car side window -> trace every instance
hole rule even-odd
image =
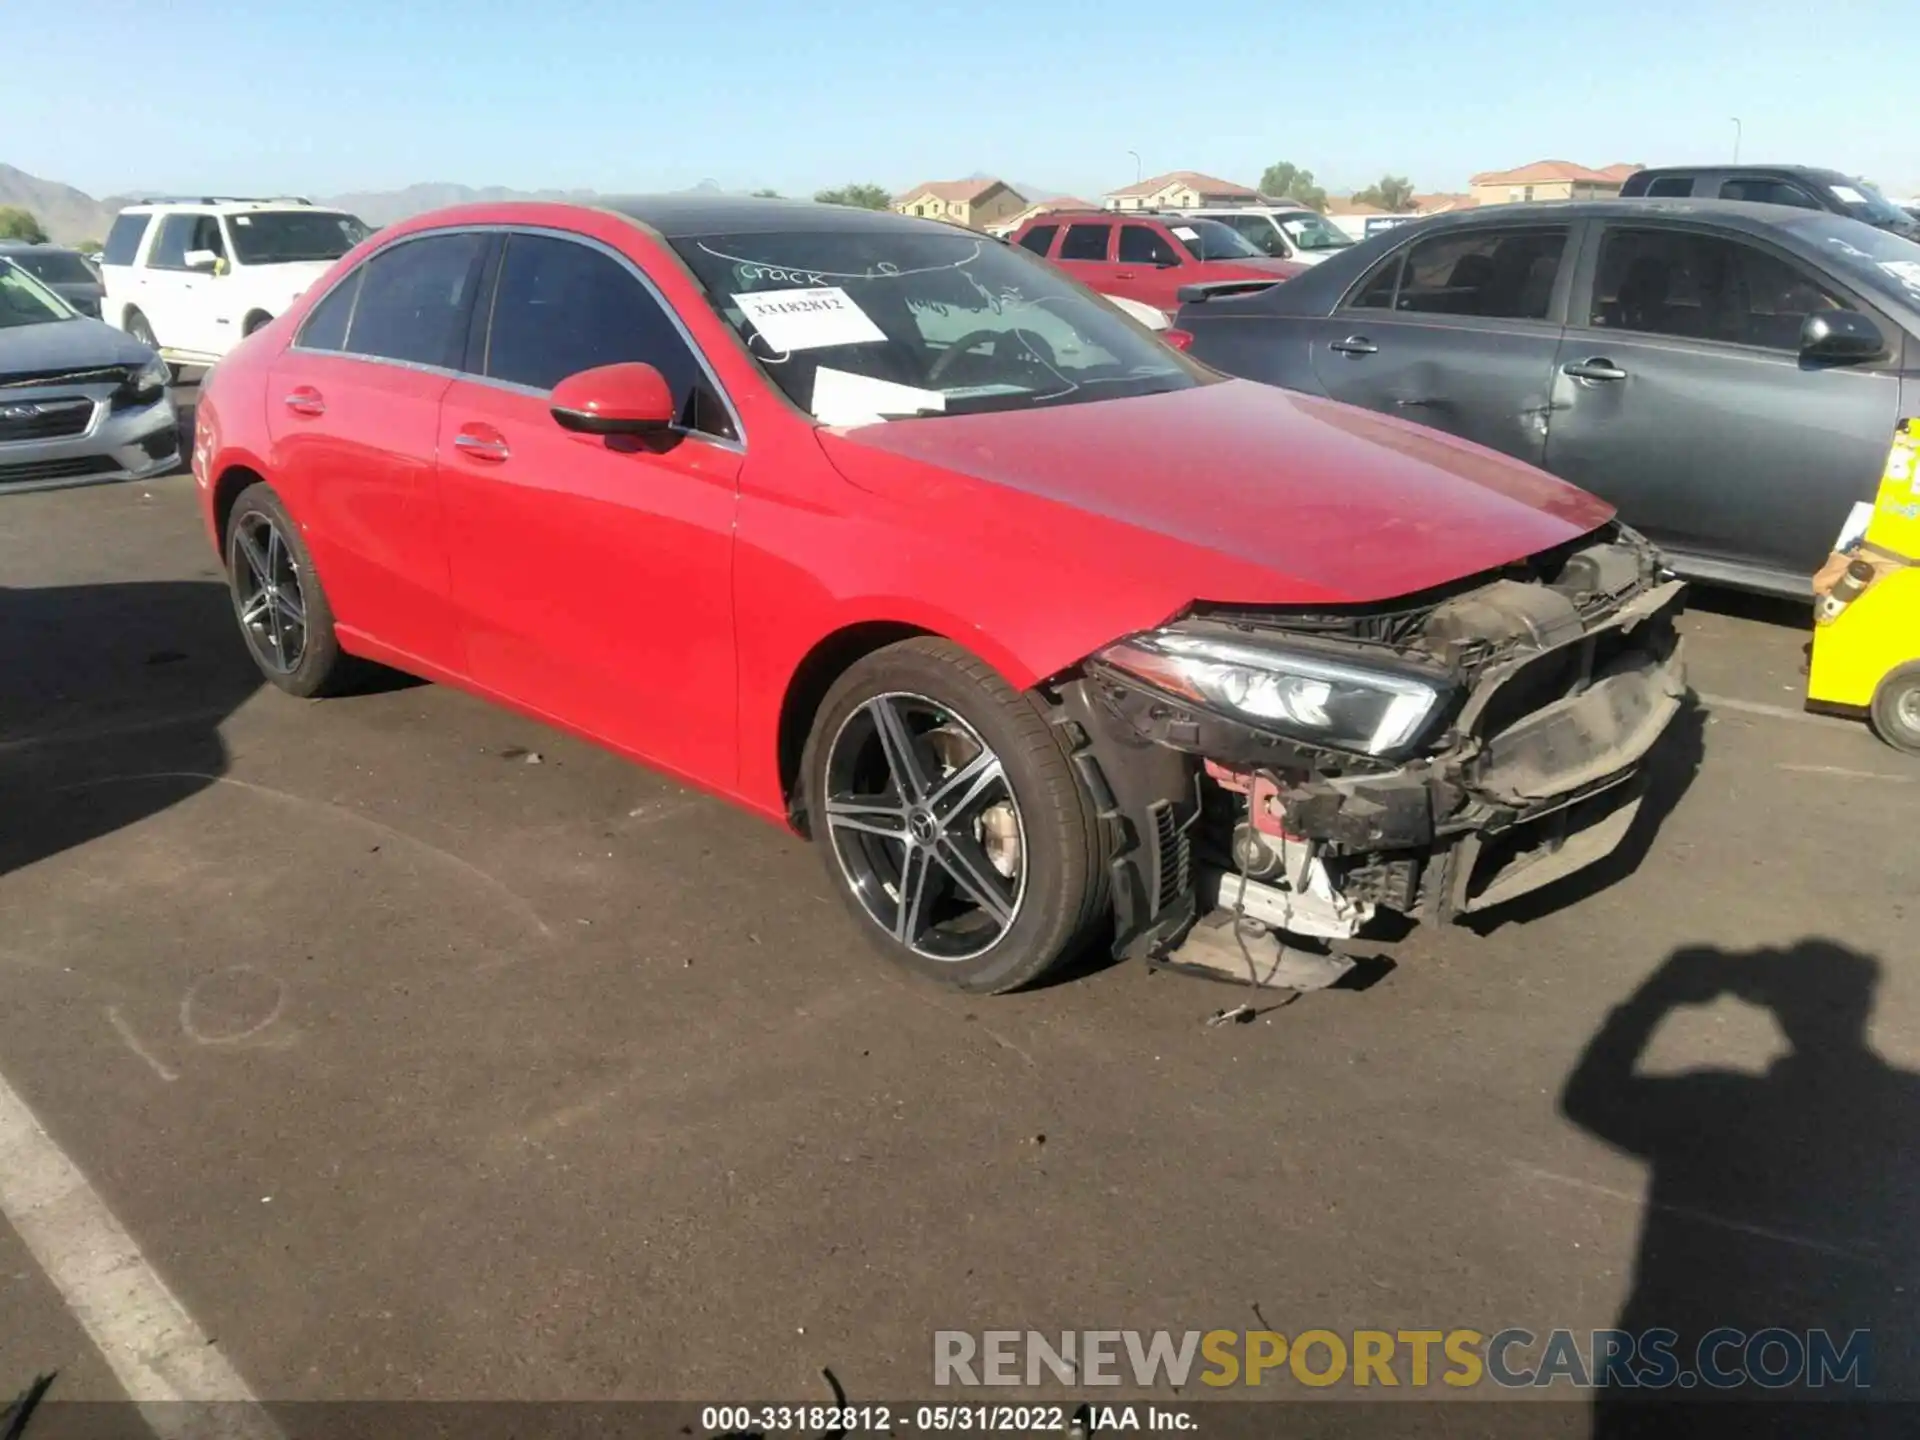
[[[549,236],[514,234],[507,238],[492,306],[483,372],[491,378],[546,391],[571,375],[603,365],[639,361],[657,368],[670,386],[683,427],[737,439],[732,423],[693,351],[668,312],[643,282],[611,255],[585,244]]]
[[[103,247],[102,264],[110,266],[129,266],[133,263],[152,218],[150,213],[124,213],[115,218]]]
[[[224,260],[228,253],[218,216],[204,215],[198,217],[188,246],[188,250],[205,250]]]
[[[1225,222],[1240,233],[1263,254],[1277,258],[1290,258],[1291,252],[1286,241],[1273,221],[1264,216],[1249,215],[1223,217]]]
[[[1181,263],[1181,257],[1166,238],[1150,227],[1136,224],[1129,224],[1121,226],[1118,257],[1121,262],[1173,267]]]
[[[186,270],[185,252],[193,247],[192,239],[200,217],[194,215],[177,213],[163,216],[148,259],[149,269]]]
[[[1694,193],[1695,179],[1689,176],[1667,176],[1655,178],[1649,184],[1644,194],[1651,198],[1682,198],[1689,197]]]
[[[1731,178],[1722,182],[1718,194],[1719,199],[1790,206],[1815,210],[1826,208],[1814,196],[1790,182],[1760,178]]]
[[[1058,257],[1060,260],[1105,261],[1107,255],[1110,226],[1103,224],[1073,224],[1068,226]]]
[[[1394,304],[1396,312],[1536,320],[1546,319],[1569,231],[1562,228],[1482,229],[1441,233],[1415,243],[1407,256]]]
[[[469,232],[410,239],[396,244],[371,258],[365,266],[344,349],[355,354],[450,369],[459,366],[466,336],[469,308],[485,236]]]
[[[298,347],[312,350],[329,351],[343,351],[356,298],[367,269],[363,264],[328,293],[304,320],[295,341]]]
[[[1612,227],[1603,239],[1588,323],[1596,327],[1797,352],[1802,322],[1811,314],[1851,307],[1807,271],[1758,247],[1718,235],[1681,229]]]
[[[1344,308],[1371,309],[1391,309],[1406,252],[1402,250],[1394,253],[1377,265],[1366,277],[1347,300]]]
[[[1037,254],[1046,255],[1059,228],[1058,225],[1036,225],[1024,235],[1019,242],[1021,246]]]

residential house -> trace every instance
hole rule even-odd
[[[1460,210],[1474,208],[1481,203],[1470,193],[1452,193],[1438,192],[1427,194],[1415,194],[1412,199],[1412,209],[1421,216],[1448,213]]]
[[[1541,160],[1512,170],[1484,172],[1470,177],[1470,194],[1478,204],[1611,198],[1618,195],[1625,179],[1642,167],[1632,164],[1614,164],[1597,170],[1561,160]]]
[[[1027,199],[1002,181],[990,177],[966,180],[925,182],[895,198],[890,208],[901,214],[940,219],[981,230],[998,225],[1027,206]]]
[[[1011,234],[1032,217],[1055,211],[1087,211],[1101,209],[1098,205],[1075,197],[1063,196],[1036,202],[1006,218],[986,226],[989,233],[1002,236]]]
[[[1256,189],[1196,172],[1175,171],[1150,178],[1105,194],[1104,209],[1119,211],[1198,208],[1203,206],[1257,203],[1264,198]]]

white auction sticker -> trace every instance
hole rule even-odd
[[[1173,234],[1182,239],[1190,241],[1197,240],[1198,234],[1196,230],[1187,226],[1175,226],[1171,227]]]
[[[1832,185],[1831,189],[1833,194],[1845,204],[1857,205],[1866,203],[1866,198],[1861,192],[1849,186],[1843,185]]]
[[[886,336],[839,286],[737,293],[731,297],[768,345],[781,352],[884,341]]]

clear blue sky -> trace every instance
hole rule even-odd
[[[681,188],[710,177],[731,190],[767,185],[791,194],[858,179],[896,187],[980,170],[1089,196],[1132,180],[1136,149],[1148,173],[1185,167],[1250,183],[1276,158],[1303,164],[1335,191],[1401,172],[1423,190],[1461,188],[1471,172],[1557,157],[1592,165],[1728,158],[1741,115],[1744,158],[1831,164],[1907,194],[1920,189],[1920,96],[1901,60],[1912,34],[1912,0],[1789,5],[1776,0],[1629,0],[1553,5],[1536,0],[1174,5],[1160,0],[978,0],[904,4],[754,0],[521,0],[205,0],[176,7],[169,22],[150,0],[87,0],[71,14],[30,6],[43,23],[9,26],[0,113],[0,161],[102,195],[138,187],[327,193],[427,181],[630,190]]]

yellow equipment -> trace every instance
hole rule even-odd
[[[1891,746],[1920,755],[1920,419],[1903,420],[1897,429],[1871,517],[1861,538],[1837,551],[1813,582],[1818,602],[1808,690],[1812,703],[1866,711],[1875,729]]]

